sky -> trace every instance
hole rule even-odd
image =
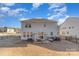
[[[32,18],[44,18],[50,20],[56,20],[57,21],[59,25],[63,23],[69,16],[79,16],[79,3],[0,3],[0,27],[15,27],[20,28],[21,26],[21,22],[19,21]]]

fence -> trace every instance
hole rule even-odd
[[[79,43],[79,38],[70,36],[61,36],[61,39],[64,39],[75,43]]]
[[[18,35],[8,35],[6,36],[0,36],[0,43],[13,43],[17,42],[21,40],[20,35],[16,36]]]

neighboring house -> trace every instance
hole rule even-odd
[[[28,19],[21,21],[21,34],[22,32],[21,39],[23,40],[27,40],[29,38],[33,38],[35,40],[41,37],[42,39],[46,39],[48,37],[53,37],[58,36],[58,27],[57,22],[53,20],[41,19],[29,19],[27,20]]]
[[[66,19],[66,21],[62,24],[60,26],[60,35],[63,36],[70,36],[79,38],[79,17],[77,17],[73,16],[75,17],[70,17]]]
[[[15,32],[18,34],[22,33],[21,32],[21,29],[19,28],[15,28]]]
[[[4,27],[0,27],[0,33],[20,33],[20,29],[16,28]]]
[[[7,31],[7,27],[0,27],[0,33],[2,33]]]
[[[7,28],[7,33],[16,33],[15,28]]]

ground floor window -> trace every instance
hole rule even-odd
[[[44,33],[45,32],[38,32],[38,34],[37,34],[39,38],[43,39]]]
[[[52,35],[53,35],[53,32],[49,33]]]
[[[69,34],[69,32],[66,33]]]
[[[26,36],[29,37],[29,35]]]
[[[32,37],[32,35],[33,33],[31,32],[27,32],[27,37]]]
[[[33,34],[31,31],[29,35],[31,38]]]
[[[64,30],[63,32],[62,30],[62,34],[65,34]]]
[[[23,37],[26,37],[26,33],[24,31],[23,33]]]

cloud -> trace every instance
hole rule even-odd
[[[22,16],[24,14],[22,13],[27,13],[29,11],[26,9],[22,8],[18,8],[13,10],[8,11],[8,14],[11,15],[18,16]]]
[[[4,13],[9,11],[11,9],[8,7],[1,7],[0,10],[1,12],[5,12]]]
[[[16,4],[14,3],[1,3],[1,5],[6,6],[14,6]]]
[[[51,19],[53,18],[58,19],[64,17],[65,17],[67,11],[67,7],[65,5],[64,7],[56,9],[53,10],[53,13],[55,13],[47,18]]]
[[[55,13],[59,13],[62,14],[67,12],[67,7],[65,5],[64,7],[55,9],[54,10]]]
[[[62,3],[64,4],[58,3],[49,3],[48,6],[49,6],[47,10],[46,11],[48,10],[49,13],[45,16],[49,16],[46,18],[51,19],[57,19],[59,23],[59,24],[63,22],[65,18],[66,19],[68,17],[67,13],[67,9],[66,4]],[[37,9],[42,5],[44,4],[42,3],[33,3],[32,6],[31,10],[28,10],[26,8],[22,8],[10,9],[12,8],[8,6],[12,6],[12,7],[16,4],[2,4],[6,6],[1,6],[0,9],[0,13],[5,14],[7,16],[20,17],[18,16],[25,17],[26,13],[30,13],[30,15],[33,11],[32,10],[36,10]],[[36,17],[39,18],[44,18],[42,17],[38,16],[40,17]],[[21,20],[26,19],[28,18],[24,18]]]
[[[5,17],[4,16],[3,14],[0,14],[0,20]]]
[[[52,13],[48,13],[47,16],[50,16],[51,14]]]
[[[24,8],[20,8],[12,9],[9,7],[1,7],[0,9],[0,13],[5,14],[8,16],[22,16],[24,14],[22,13],[27,13],[28,11],[28,10]]]
[[[69,16],[67,14],[64,18],[60,18],[58,21],[58,25],[62,24]]]
[[[57,19],[65,16],[67,11],[67,7],[65,6],[61,8],[59,8],[53,9],[51,16],[48,17],[48,19]]]
[[[49,4],[49,8],[47,9],[52,10],[50,9],[61,7],[65,5],[64,3],[49,3],[48,6]]]
[[[48,14],[52,14],[48,16],[48,19],[54,19],[58,21],[58,25],[59,24],[63,23],[66,18],[70,16],[67,15],[67,6],[64,4],[50,4],[50,8],[49,6],[48,10],[51,10],[51,13]]]
[[[42,3],[33,3],[32,6],[32,10],[35,9],[36,9],[42,5],[44,4]]]
[[[58,18],[58,25],[62,24],[69,16],[70,15],[65,15],[64,17],[60,18]],[[59,15],[53,15],[48,19],[51,19],[52,21],[52,19],[56,20],[55,17],[59,17]]]

